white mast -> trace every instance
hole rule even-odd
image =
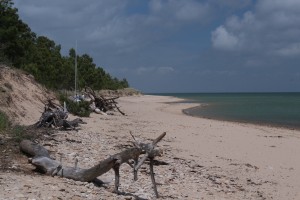
[[[77,99],[77,41],[76,39],[75,53],[75,99]]]

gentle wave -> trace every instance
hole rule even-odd
[[[197,102],[201,104],[201,106],[192,108],[185,110],[185,113],[194,116],[222,120],[242,122],[260,124],[264,124],[283,127],[300,129],[300,93],[166,93],[162,94],[153,94],[156,95],[172,96],[185,99],[189,101]]]

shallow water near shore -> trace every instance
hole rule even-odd
[[[153,95],[172,96],[184,99],[188,102],[200,103],[202,105],[184,110],[184,113],[194,116],[222,120],[242,122],[260,124],[300,129],[300,93],[162,93]]]

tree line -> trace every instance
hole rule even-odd
[[[87,54],[77,55],[73,48],[69,50],[69,55],[64,57],[61,53],[61,46],[57,44],[52,40],[44,36],[37,36],[37,34],[31,31],[30,27],[20,19],[17,8],[13,7],[13,3],[12,0],[0,0],[0,62],[6,64],[12,65],[17,68],[22,69],[33,75],[37,81],[51,89],[66,89],[70,90],[74,89],[74,70],[75,56],[77,56],[78,70],[78,87],[81,88],[88,86],[95,90],[106,89],[110,89],[114,90],[129,87],[128,81],[125,78],[121,80],[117,78],[113,77],[102,68],[98,66],[93,62],[93,58]]]

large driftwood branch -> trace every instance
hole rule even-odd
[[[67,112],[65,112],[63,108],[58,105],[54,104],[51,100],[48,100],[48,104],[45,104],[45,109],[40,118],[38,122],[34,123],[37,128],[42,127],[55,127],[65,129],[65,130],[70,129],[74,129],[80,125],[78,124],[86,124],[82,119],[78,118],[74,119],[75,120],[69,121],[67,120],[68,116]]]
[[[114,110],[115,112],[115,109],[120,113],[123,115],[125,115],[125,113],[121,111],[119,107],[116,105],[118,104],[115,100],[119,98],[120,97],[105,98],[104,96],[100,95],[96,95],[95,91],[88,87],[85,87],[85,91],[88,97],[89,96],[91,98],[91,102],[94,102],[96,108],[100,109],[101,111],[105,113],[110,110]]]
[[[62,163],[51,158],[49,152],[42,146],[38,144],[32,142],[28,140],[23,140],[20,144],[20,150],[33,158],[29,161],[43,173],[54,176],[55,175],[71,179],[78,181],[86,182],[90,182],[94,180],[98,177],[112,169],[115,171],[115,188],[114,192],[118,193],[119,181],[119,169],[121,164],[125,163],[129,163],[129,160],[135,160],[134,173],[134,180],[138,179],[137,178],[137,171],[143,162],[148,158],[150,159],[150,166],[151,178],[156,196],[158,197],[158,194],[154,177],[153,166],[153,160],[155,156],[160,155],[160,151],[154,149],[157,144],[167,133],[163,133],[150,144],[147,144],[135,142],[135,147],[130,148],[123,151],[119,153],[113,155],[101,161],[96,165],[88,169],[82,169],[77,167],[77,160],[75,163],[75,167],[71,167],[63,166]],[[139,162],[138,159],[141,154],[146,154]]]

